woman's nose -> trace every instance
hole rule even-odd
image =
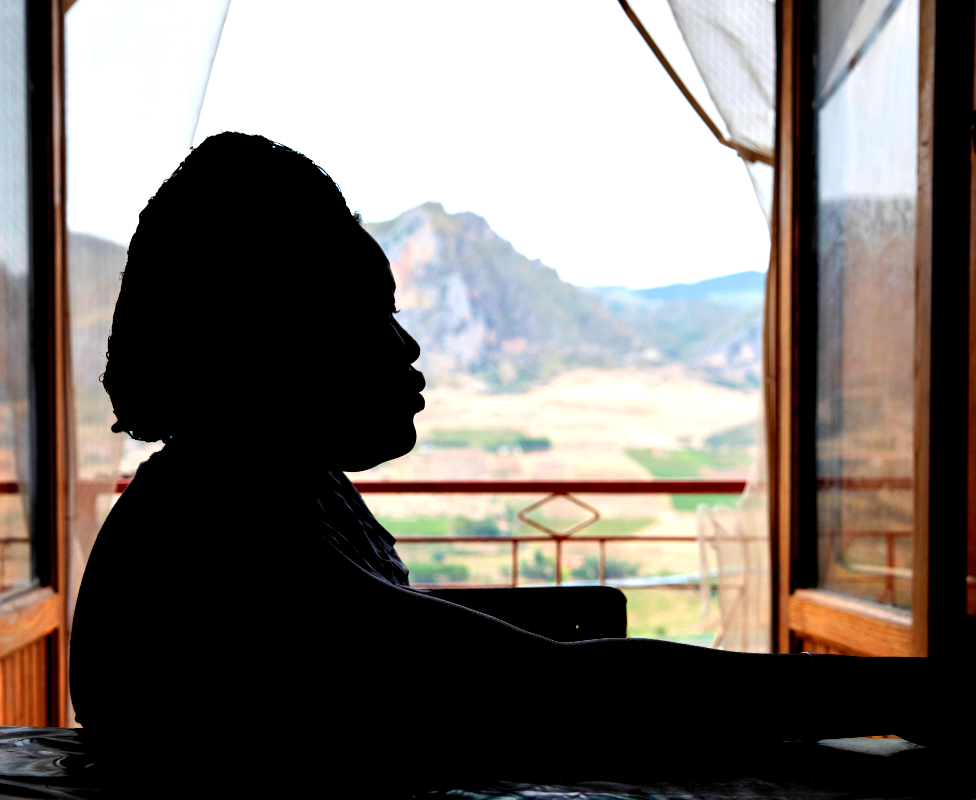
[[[412,336],[393,318],[393,324],[405,346],[408,362],[413,363],[418,359],[421,352],[420,346]]]

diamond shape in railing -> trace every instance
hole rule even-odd
[[[568,493],[553,493],[518,512],[517,516],[519,520],[545,533],[555,539],[564,539],[587,527],[600,519],[600,513],[597,509]],[[563,498],[588,512],[590,516],[578,523],[562,531],[557,531],[531,518],[527,515],[558,498]]]

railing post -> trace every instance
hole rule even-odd
[[[557,586],[561,585],[562,554],[562,538],[556,538],[555,543],[556,548],[555,569],[555,582]]]
[[[519,539],[512,539],[512,563],[511,576],[512,574],[511,585],[513,588],[517,586],[518,580],[518,551]]]
[[[606,581],[606,540],[601,538],[599,541],[599,581],[600,585],[604,585]]]

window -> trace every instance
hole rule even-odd
[[[0,594],[23,589],[35,582],[36,572],[31,554],[30,519],[34,489],[34,417],[31,411],[32,398],[30,349],[31,345],[30,275],[31,225],[30,190],[28,62],[26,28],[27,5],[25,0],[1,0],[0,5],[0,141],[0,249]]]
[[[972,6],[911,0],[875,4],[824,1],[779,3],[781,28],[775,322],[771,329],[776,354],[776,561],[779,572],[777,646],[781,651],[809,649],[858,655],[925,656],[955,652],[966,636],[967,509],[976,508],[972,468],[976,383],[970,351],[976,307],[971,301],[971,184],[974,20]]]
[[[78,444],[78,517],[71,549],[74,585],[119,485],[155,449],[110,433],[111,405],[98,382],[121,271],[139,210],[194,143],[223,129],[262,134],[303,151],[330,172],[390,258],[398,284],[399,320],[420,342],[428,392],[414,452],[352,478],[356,483],[466,481],[594,481],[632,483],[654,479],[716,479],[719,491],[689,494],[584,494],[603,517],[562,544],[546,537],[518,514],[550,490],[401,493],[374,491],[366,500],[395,537],[415,585],[506,585],[609,581],[623,583],[631,601],[631,633],[711,644],[719,618],[710,587],[716,556],[696,538],[698,504],[733,506],[759,450],[762,313],[768,252],[768,164],[753,164],[751,175],[735,151],[718,146],[616,5],[396,3],[292,5],[238,2],[171,2],[162,14],[129,4],[79,0],[67,14],[69,233],[75,411]],[[673,57],[679,58],[691,29],[711,55],[708,68],[730,81],[730,59],[759,99],[746,107],[750,147],[771,159],[774,29],[771,5],[751,15],[702,15],[684,4],[684,18],[658,2],[635,4]],[[559,497],[530,513],[533,520],[560,532],[589,517],[589,511]],[[765,58],[751,73],[736,47],[747,36]],[[700,98],[720,120],[702,83]],[[685,50],[684,74],[698,74]]]
[[[66,437],[64,363],[63,259],[60,248],[63,232],[60,201],[63,196],[61,94],[62,83],[58,65],[61,19],[55,4],[22,0],[0,0],[0,631],[0,681],[6,689],[0,693],[0,725],[64,725],[66,699],[61,689],[66,676],[62,558],[67,519]]]
[[[918,111],[919,0],[903,0],[890,15],[881,5],[820,2],[815,80],[815,247],[817,270],[817,367],[816,414],[818,584],[821,588],[889,605],[911,607],[914,448],[915,217]]]

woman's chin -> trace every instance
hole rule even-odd
[[[387,431],[385,436],[371,442],[358,442],[349,446],[347,456],[343,461],[342,471],[347,472],[361,472],[372,468],[405,455],[412,451],[417,441],[416,430],[411,420],[409,427],[396,431]]]

